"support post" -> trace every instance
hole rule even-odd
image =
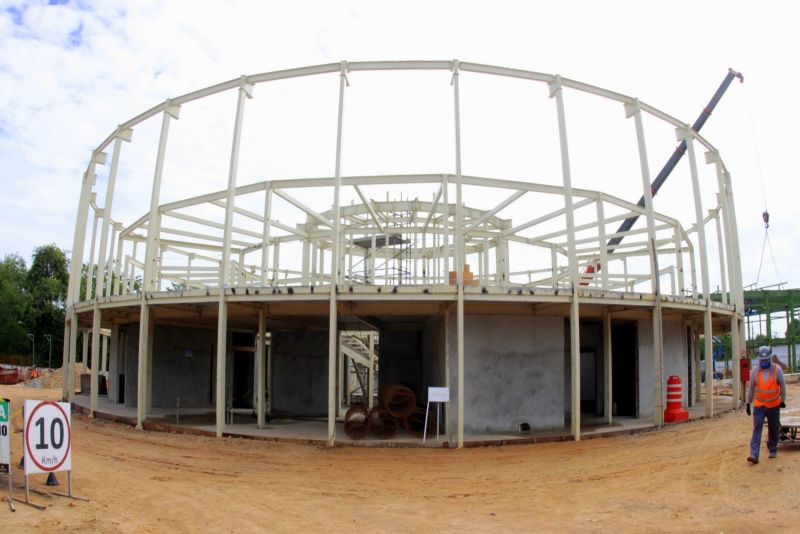
[[[745,315],[741,267],[735,209],[732,193],[732,188],[729,174],[725,171],[718,151],[706,152],[706,162],[715,165],[717,177],[720,203],[722,213],[727,253],[728,276],[730,289],[730,299],[735,307],[737,318],[737,331],[732,333],[732,337],[738,336],[739,350],[733,355],[734,363],[733,375],[734,383],[732,390],[734,407],[740,406],[742,398],[741,383],[739,375],[739,361],[746,347],[744,313]]]
[[[63,395],[73,403],[75,386],[74,381],[74,367],[77,348],[77,342],[78,320],[73,308],[80,300],[81,271],[83,263],[83,258],[89,209],[92,195],[91,189],[94,182],[96,165],[105,163],[106,157],[105,153],[99,152],[93,152],[89,165],[83,177],[73,240],[70,274],[68,285],[65,319],[70,325],[70,330],[68,354],[66,360]]]
[[[225,208],[225,221],[223,233],[223,250],[220,268],[218,288],[218,309],[216,375],[216,437],[223,437],[225,425],[226,392],[227,346],[227,323],[228,305],[225,293],[229,278],[231,247],[231,239],[233,220],[241,134],[243,122],[246,98],[252,98],[252,85],[243,75],[240,81],[236,110],[230,160],[226,203]]]
[[[269,263],[269,248],[270,244],[271,220],[272,195],[271,186],[271,182],[267,181],[265,184],[265,205],[264,210],[263,233],[261,271],[261,286],[266,287],[270,278],[268,275]]]
[[[455,227],[454,231],[456,256],[455,260],[457,295],[457,348],[458,412],[457,443],[459,448],[464,447],[464,424],[465,418],[464,407],[464,280],[465,248],[462,209],[461,140],[460,135],[459,68],[459,61],[454,59],[452,81],[454,97],[455,153],[456,183]]]
[[[329,298],[329,335],[328,358],[328,447],[335,446],[337,400],[336,395],[336,366],[339,349],[337,308],[337,288],[339,276],[340,255],[340,226],[341,222],[340,203],[341,177],[342,128],[343,118],[344,94],[347,81],[347,61],[341,61],[340,68],[336,144],[334,184],[333,224],[331,238],[332,253],[331,258],[331,280]]]
[[[100,244],[94,288],[94,298],[91,378],[90,414],[93,418],[98,406],[99,358],[98,350],[102,343],[100,330],[101,326],[101,312],[98,300],[102,297],[108,276],[106,269],[110,269],[110,265],[106,266],[105,261],[108,242],[108,236],[111,225],[111,213],[122,141],[130,139],[130,130],[126,129],[124,133],[118,128],[114,143],[105,199],[105,204],[102,211],[103,221],[100,240]],[[89,287],[87,283],[87,299],[89,294]]]
[[[141,296],[138,356],[137,409],[137,429],[142,429],[150,405],[152,401],[149,397],[151,386],[148,381],[151,376],[150,366],[152,341],[150,337],[151,327],[151,313],[147,299],[147,293],[156,290],[155,282],[157,275],[156,253],[160,248],[160,223],[159,204],[161,184],[170,122],[172,118],[178,119],[180,107],[167,100],[164,104],[164,108],[152,188],[147,231],[147,239]]]
[[[571,356],[570,360],[571,392],[571,432],[575,441],[580,441],[581,433],[580,394],[581,389],[580,374],[581,365],[580,358],[580,323],[578,285],[578,270],[576,253],[573,196],[565,114],[563,100],[563,93],[560,76],[556,76],[549,84],[550,98],[555,97],[559,130],[559,135],[567,233],[568,251],[569,259],[568,263],[571,295],[570,310],[570,344]]]
[[[265,355],[266,349],[266,313],[263,305],[259,310],[259,325],[258,330],[256,370],[257,376],[257,425],[259,429],[263,429],[265,422],[265,367],[266,359]]]
[[[702,205],[693,136],[688,126],[677,130],[678,138],[686,140],[693,194],[699,247],[699,258],[703,296],[705,306],[704,317],[704,332],[706,368],[705,411],[706,417],[711,417],[713,413],[713,373],[712,322],[709,275],[707,261],[707,247]]]
[[[645,204],[648,234],[648,245],[650,253],[651,288],[654,298],[654,305],[652,319],[653,327],[654,359],[654,425],[658,428],[663,425],[663,352],[661,295],[654,216],[653,197],[651,186],[649,166],[640,106],[637,98],[631,103],[625,105],[626,117],[633,117],[635,124]]]
[[[601,287],[604,291],[608,290],[608,261],[607,248],[606,227],[604,211],[604,199],[601,193],[596,200],[596,207],[598,223],[598,234],[600,250],[600,256],[601,268],[600,272],[601,282]]]

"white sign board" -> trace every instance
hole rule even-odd
[[[10,465],[10,436],[11,432],[10,425],[10,405],[8,400],[4,399],[0,399],[0,464]]]
[[[449,402],[449,387],[428,387],[428,402]]]
[[[46,473],[60,471],[71,471],[71,444],[70,403],[29,400],[25,400],[24,433],[24,463],[26,475],[33,473]]]

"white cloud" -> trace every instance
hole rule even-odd
[[[760,215],[766,203],[772,215],[771,235],[780,273],[764,266],[760,283],[800,283],[793,218],[798,178],[792,157],[797,145],[798,108],[791,104],[799,79],[790,57],[800,47],[785,4],[758,6],[743,2],[711,2],[653,7],[636,2],[403,2],[150,2],[97,1],[51,6],[43,2],[0,2],[0,223],[4,228],[0,252],[29,255],[34,247],[50,241],[70,248],[81,176],[91,150],[119,124],[169,97],[246,74],[349,59],[460,59],[557,73],[637,97],[691,123],[731,65],[745,73],[746,85],[731,87],[703,132],[721,151],[731,171],[738,215],[745,282],[755,282],[763,237]],[[452,165],[450,138],[437,145],[432,139],[452,131],[447,119],[448,86],[423,109],[401,111],[406,101],[370,97],[366,88],[389,89],[354,72],[347,126],[344,167],[364,171],[390,160],[393,167]],[[243,180],[332,172],[331,126],[336,80],[330,79],[332,101],[303,107],[305,93],[293,94],[301,84],[257,88],[244,130],[264,134],[264,143],[246,141],[242,152]],[[473,116],[475,132],[465,134],[465,162],[483,174],[509,175],[527,168],[525,179],[558,179],[553,139],[537,139],[530,126],[540,115],[541,86],[530,90],[531,106],[518,108],[491,90],[503,86],[520,98],[526,90],[506,81],[465,83],[465,105],[472,96],[497,100]],[[164,188],[169,197],[224,187],[233,109],[227,104],[206,110],[201,121],[198,107],[187,105],[172,130],[183,134],[170,143],[167,166],[174,174]],[[132,144],[123,147],[124,162],[114,210],[128,223],[146,210],[158,123],[137,127]],[[357,145],[369,139],[357,130],[385,120],[401,123],[416,111],[437,121],[425,139],[405,139],[404,149],[421,153],[428,164],[406,161],[400,153],[378,143],[382,161],[364,154]],[[571,132],[577,179],[591,186],[594,161],[611,163],[622,148],[611,141],[611,127]],[[619,116],[613,135],[630,135],[630,126],[616,107],[584,106],[580,98],[569,98],[568,114],[597,113],[598,122]],[[648,138],[653,175],[672,151],[672,133],[667,129]],[[679,170],[656,201],[668,207],[690,196]],[[191,150],[208,142],[220,150],[211,167],[191,157]],[[504,126],[518,128],[522,134],[505,144],[487,132]],[[608,182],[612,177],[595,186],[635,201],[640,195]],[[314,158],[299,159],[295,144],[322,145]],[[283,92],[292,104],[275,110],[266,96]],[[502,162],[482,157],[483,150],[504,155]],[[625,171],[636,170],[636,159],[625,160]],[[98,186],[103,185],[107,169],[99,170]],[[414,122],[402,126],[413,136]],[[755,147],[750,114],[758,135]]]

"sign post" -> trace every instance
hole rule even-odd
[[[52,473],[66,470],[68,479],[68,494],[52,492],[56,495],[82,500],[89,500],[84,498],[73,495],[71,477],[72,468],[71,459],[72,440],[70,414],[71,408],[70,403],[46,401],[25,400],[23,444],[25,475],[26,501],[29,495],[28,475],[35,473]]]
[[[0,466],[4,466],[8,477],[8,495],[6,499],[12,512],[15,511],[13,504],[13,493],[12,472],[10,448],[10,437],[11,433],[10,424],[10,401],[4,398],[0,398]]]
[[[430,404],[432,402],[437,403],[437,414],[436,437],[438,441],[439,435],[439,425],[441,410],[441,404],[449,402],[449,387],[428,387],[428,400],[426,408],[426,413],[423,434],[423,445],[426,440],[428,419]]]

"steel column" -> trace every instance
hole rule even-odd
[[[714,372],[712,338],[712,322],[709,275],[707,261],[707,249],[702,202],[700,191],[693,137],[691,131],[687,128],[678,131],[679,138],[686,140],[690,169],[695,210],[695,214],[700,253],[701,278],[703,297],[705,303],[704,322],[705,357],[706,364],[705,415],[710,418],[713,414],[713,376]]]
[[[580,323],[578,285],[579,285],[576,252],[573,198],[568,142],[563,97],[563,92],[560,76],[556,76],[554,81],[549,84],[550,98],[555,97],[558,123],[562,174],[567,232],[568,252],[568,263],[571,295],[570,310],[570,325],[571,401],[570,405],[571,415],[571,432],[575,441],[580,441],[581,435],[581,421],[580,402],[581,380],[580,371],[581,367],[580,354]]]
[[[654,217],[653,198],[653,193],[650,182],[650,174],[640,106],[637,98],[633,103],[625,105],[626,117],[633,116],[635,124],[645,204],[650,255],[651,279],[651,289],[655,298],[652,321],[653,325],[654,359],[654,425],[660,428],[663,424],[663,351],[661,295]]]
[[[334,192],[333,223],[331,239],[332,248],[331,261],[331,279],[329,297],[329,332],[328,355],[328,446],[332,448],[335,444],[336,424],[336,409],[337,405],[336,392],[336,372],[337,356],[339,349],[338,337],[337,288],[339,276],[340,258],[340,226],[341,222],[340,203],[341,177],[342,130],[343,118],[344,94],[347,83],[347,62],[342,61],[340,65],[337,125],[334,182]]]
[[[225,290],[229,280],[231,245],[231,239],[233,220],[241,134],[243,124],[245,103],[247,98],[252,98],[252,86],[245,77],[241,77],[238,94],[229,169],[227,196],[225,207],[225,216],[222,259],[220,264],[218,309],[216,375],[216,437],[222,437],[225,426],[226,391],[227,349],[227,323],[228,305],[225,295]]]
[[[454,100],[455,152],[456,187],[455,226],[454,230],[455,242],[455,260],[457,295],[457,359],[458,405],[457,444],[459,448],[464,446],[464,310],[464,282],[463,278],[465,265],[465,249],[462,208],[461,142],[460,133],[459,67],[459,61],[454,59],[452,80]]]

